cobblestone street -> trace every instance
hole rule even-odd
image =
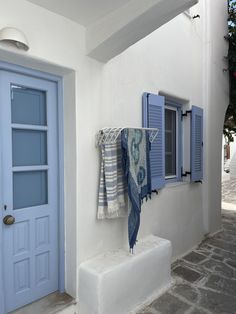
[[[140,314],[202,314],[206,313],[219,314],[232,314],[236,313],[236,211],[223,211],[222,216],[222,230],[213,236],[203,241],[199,247],[176,262],[172,266],[172,276],[175,281],[175,285],[167,292],[139,313]],[[223,201],[227,203],[236,203],[236,180],[232,181],[227,181],[223,183]]]
[[[228,203],[232,203],[236,204],[236,179],[233,179],[229,180],[225,180],[222,184],[222,201]]]

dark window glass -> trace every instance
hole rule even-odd
[[[176,111],[174,110],[169,109],[165,109],[165,173],[166,177],[175,176],[176,176]]]

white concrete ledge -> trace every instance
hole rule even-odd
[[[81,264],[79,271],[79,314],[127,314],[164,290],[171,284],[171,276],[170,272],[172,249],[170,241],[153,236],[150,236],[138,242],[133,255],[123,250],[114,251],[97,257]]]
[[[235,213],[236,209],[236,203],[232,203],[222,202],[222,210],[234,211]]]
[[[95,24],[88,26],[86,32],[87,52],[88,56],[92,57],[102,62],[106,62],[123,51],[161,26],[189,8],[198,2],[198,0],[130,0],[128,3],[117,10],[112,12],[96,22]]]

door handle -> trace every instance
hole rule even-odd
[[[12,215],[8,215],[3,218],[3,223],[6,225],[11,225],[15,223],[15,217],[12,216]]]

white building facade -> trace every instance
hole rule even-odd
[[[21,29],[28,38],[30,48],[29,52],[20,51],[3,43],[0,47],[1,70],[21,73],[26,76],[44,78],[44,73],[51,75],[50,81],[56,79],[59,87],[60,97],[58,130],[59,182],[58,198],[61,205],[61,213],[59,227],[60,243],[63,243],[60,253],[60,261],[61,291],[65,291],[79,301],[79,270],[82,263],[99,255],[122,248],[128,251],[127,232],[127,218],[100,221],[96,219],[97,209],[97,196],[99,177],[99,151],[95,144],[95,136],[98,130],[106,126],[121,126],[142,127],[142,97],[144,92],[160,95],[179,104],[183,112],[197,106],[203,109],[203,165],[204,169],[202,183],[192,183],[188,176],[176,182],[165,181],[165,186],[142,207],[141,224],[138,239],[152,235],[169,240],[172,244],[173,252],[172,261],[201,242],[205,235],[219,230],[221,226],[221,166],[222,134],[225,112],[228,105],[228,74],[222,71],[227,66],[224,56],[227,56],[227,43],[224,38],[227,33],[227,1],[223,0],[214,1],[201,0],[188,11],[177,15],[170,11],[159,25],[151,25],[143,34],[141,29],[135,38],[126,38],[125,43],[118,44],[120,34],[115,28],[119,28],[120,21],[108,30],[118,36],[105,36],[109,24],[103,16],[99,25],[94,22],[92,27],[81,25],[58,12],[53,12],[25,0],[0,1],[0,28],[11,26]],[[183,119],[181,137],[182,145],[178,146],[182,153],[181,165],[184,171],[191,171],[190,126],[190,116]],[[4,292],[0,297],[1,304],[6,304]],[[0,261],[1,273],[4,274],[4,262]],[[7,310],[2,306],[0,313],[5,314]],[[4,248],[4,242],[0,240],[0,249]],[[116,15],[108,17],[116,22]],[[192,4],[181,7],[187,9]]]

